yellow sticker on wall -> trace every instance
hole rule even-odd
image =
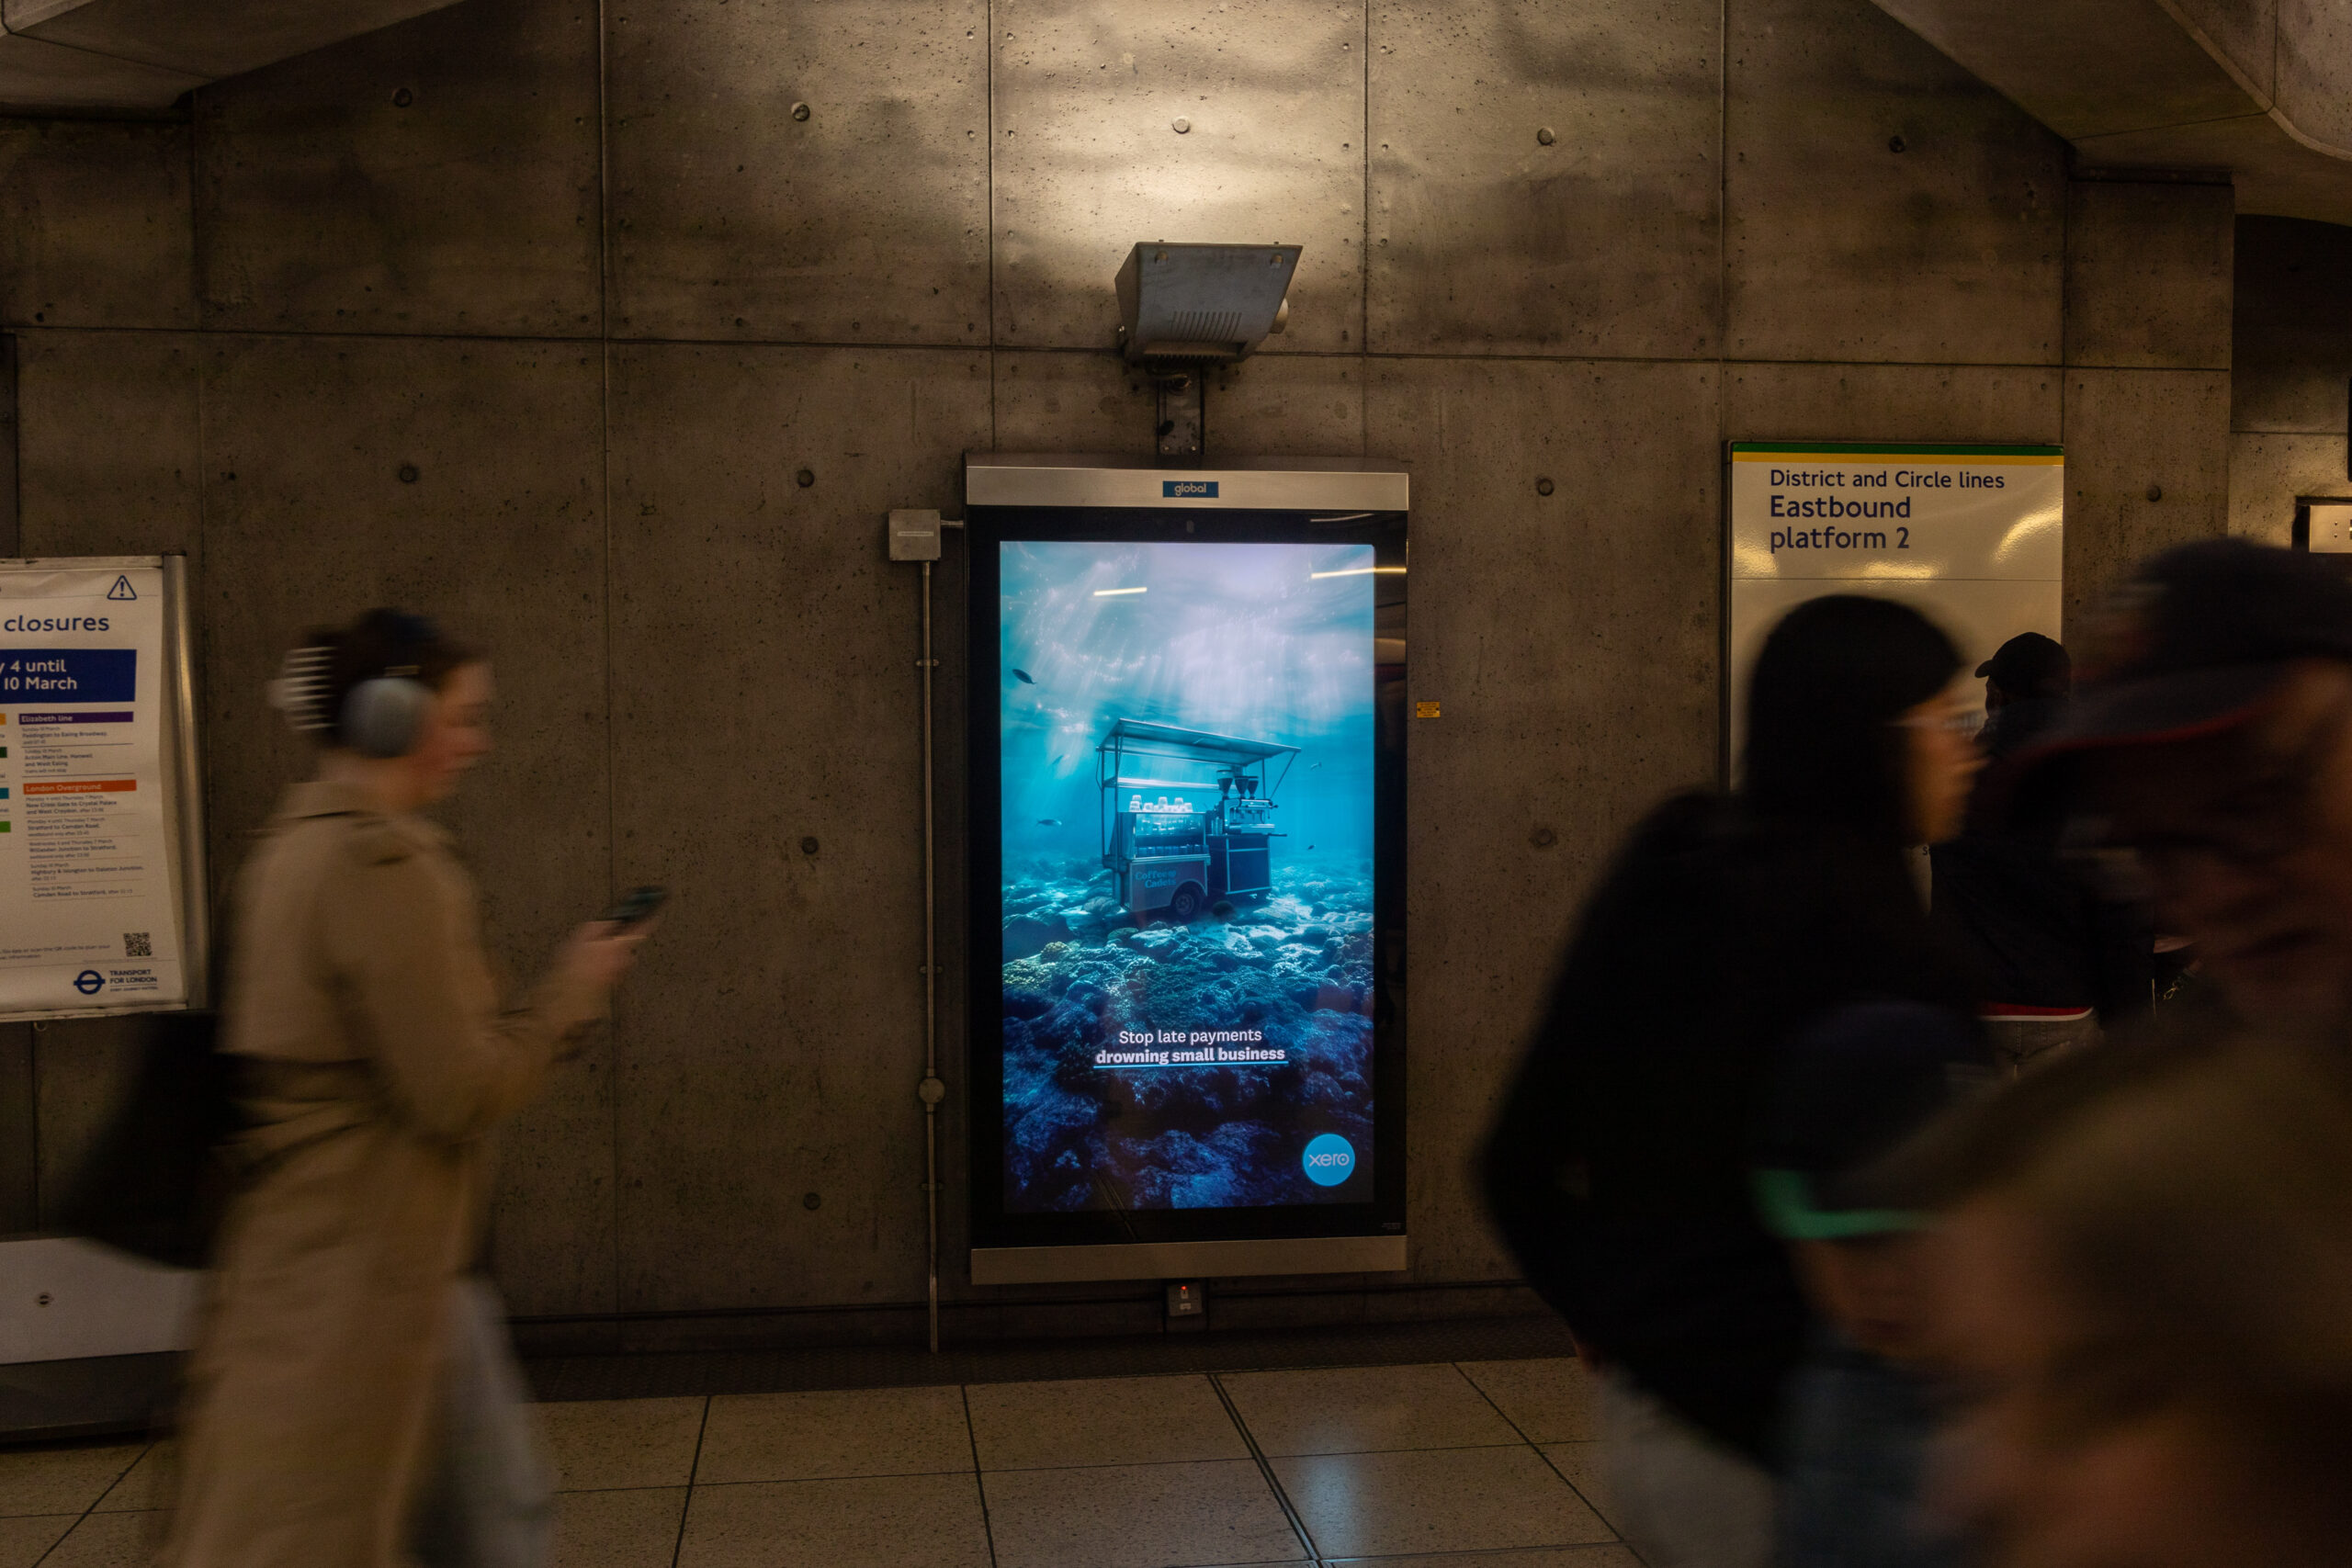
[[[1419,701],[1415,704],[1416,717],[1429,719],[1440,717],[1441,704],[1436,701]]]

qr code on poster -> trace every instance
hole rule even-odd
[[[123,941],[126,958],[145,958],[153,956],[151,932],[124,932]]]

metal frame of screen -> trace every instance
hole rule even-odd
[[[1382,572],[1376,578],[1374,953],[1374,1197],[1371,1203],[1009,1213],[1004,1210],[1001,591],[999,546],[1006,540],[1370,544],[1379,567],[1406,566],[1406,513],[1350,508],[1149,505],[1122,500],[1105,506],[972,504],[967,507],[970,612],[971,950],[970,1173],[975,1282],[1372,1270],[1404,1267],[1405,1180],[1405,746],[1408,712],[1404,656],[1406,576]]]

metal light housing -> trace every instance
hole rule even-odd
[[[1136,243],[1115,278],[1121,312],[1120,344],[1125,360],[1137,365],[1231,363],[1249,356],[1268,335],[1283,331],[1288,312],[1286,296],[1301,254],[1300,245],[1149,243]]]

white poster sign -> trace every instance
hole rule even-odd
[[[169,1009],[201,1001],[204,968],[202,879],[179,557],[0,562],[0,1017],[43,1017]]]
[[[2059,637],[2063,605],[2064,456],[2058,447],[1735,443],[1730,451],[1728,704],[1734,770],[1743,741],[1747,679],[1767,633],[1790,607],[1825,593],[1867,593],[1908,604],[1936,621],[1957,643],[1969,671],[2022,631]]]

